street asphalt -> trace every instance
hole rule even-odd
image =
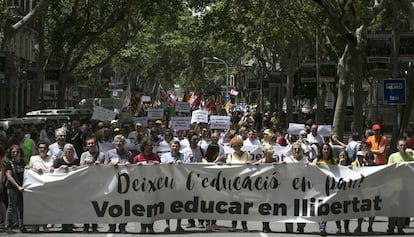
[[[262,222],[248,222],[249,231],[245,232],[241,230],[240,222],[237,224],[239,229],[235,232],[230,232],[231,221],[218,221],[217,223],[220,229],[213,232],[208,232],[204,229],[198,228],[186,228],[187,220],[182,220],[184,232],[175,232],[176,222],[171,219],[171,227],[172,232],[168,233],[164,233],[163,231],[166,226],[165,221],[157,221],[154,226],[155,234],[140,234],[141,229],[139,223],[128,223],[127,228],[128,234],[114,233],[107,233],[108,227],[106,224],[100,224],[98,229],[99,233],[82,233],[83,224],[75,224],[75,233],[60,233],[60,226],[55,225],[50,232],[46,233],[42,232],[42,227],[40,233],[28,233],[22,234],[16,228],[14,236],[48,236],[52,237],[73,236],[89,237],[98,236],[112,237],[117,236],[189,236],[194,237],[202,236],[206,237],[227,236],[225,237],[240,236],[264,237],[271,236],[287,236],[291,237],[295,236],[319,236],[319,227],[317,223],[308,223],[305,228],[305,232],[302,234],[296,233],[296,223],[294,226],[294,233],[286,233],[284,223],[270,223],[270,225],[272,232],[268,233],[262,233]],[[397,236],[387,234],[387,217],[377,217],[373,227],[373,233],[367,233],[368,222],[365,220],[362,226],[362,233],[357,234],[353,233],[357,223],[356,219],[350,220],[350,230],[352,236]],[[326,229],[328,236],[348,236],[345,234],[336,234],[337,229],[335,222],[328,222]],[[406,235],[414,235],[414,227],[408,226],[410,227],[404,229]],[[1,232],[0,236],[7,236],[7,233]]]

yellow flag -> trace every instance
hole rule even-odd
[[[224,106],[224,109],[227,111],[229,111],[231,105],[231,101],[230,100],[228,101],[227,102]]]

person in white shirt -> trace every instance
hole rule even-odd
[[[260,141],[257,137],[257,134],[255,130],[253,129],[251,129],[247,131],[247,137],[243,142],[243,146],[261,146],[261,142]]]
[[[316,124],[312,124],[310,132],[307,136],[307,141],[312,144],[318,143],[318,146],[322,146],[324,142],[324,138],[318,133],[318,125]]]
[[[188,135],[187,140],[188,138],[189,143],[189,147],[184,148],[182,151],[191,161],[191,163],[201,163],[204,156],[204,153],[199,145],[198,146],[199,140],[199,135],[197,132],[191,131]]]
[[[63,157],[63,149],[66,143],[66,130],[62,128],[59,128],[55,130],[55,136],[56,142],[50,145],[49,146],[49,150],[47,154],[52,157],[53,160]],[[76,153],[74,155],[75,159],[78,159],[78,157]]]
[[[296,142],[292,144],[291,149],[291,155],[285,158],[284,162],[287,163],[301,163],[305,164],[309,163],[307,158],[304,155],[304,153],[301,142]],[[293,233],[293,223],[285,223],[286,232],[289,233]],[[306,224],[307,223],[297,223],[297,229],[299,233],[304,233],[304,228]]]

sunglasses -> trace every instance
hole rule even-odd
[[[232,148],[241,148],[243,146],[241,145],[233,145]]]

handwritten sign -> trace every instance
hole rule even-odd
[[[95,106],[94,109],[93,114],[91,119],[93,120],[102,121],[107,121],[115,119],[117,113],[113,111],[100,106]]]
[[[230,127],[231,122],[230,121],[230,116],[211,116],[210,119],[210,128],[213,129],[229,129]]]
[[[191,123],[208,123],[208,111],[202,110],[196,110],[192,112]]]
[[[318,125],[318,132],[321,136],[326,137],[330,137],[332,129],[332,126],[330,125]]]
[[[191,117],[171,117],[171,123],[172,129],[179,130],[188,130],[190,129]]]
[[[148,127],[148,117],[133,117],[133,119],[134,125],[139,122],[140,123],[141,123],[143,127]]]
[[[163,119],[164,111],[163,109],[148,108],[147,110],[147,114],[148,118],[153,120],[156,119]]]
[[[190,110],[191,104],[187,102],[179,102],[178,100],[175,104],[175,111],[178,112],[188,113],[192,112]]]
[[[301,131],[305,129],[305,125],[304,124],[294,123],[289,123],[288,132],[290,134],[294,135],[298,135],[300,132]]]

